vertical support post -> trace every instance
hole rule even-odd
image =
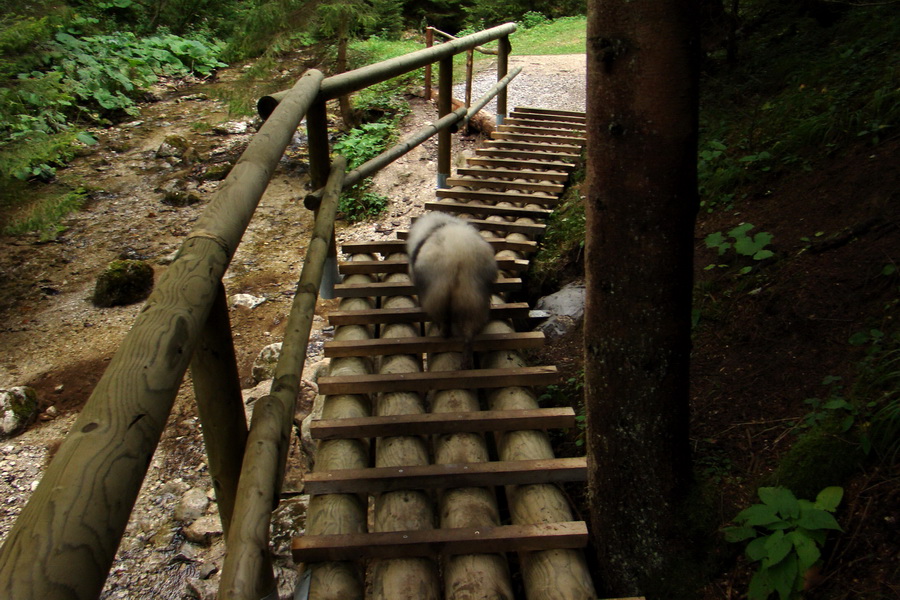
[[[226,539],[229,531],[248,432],[239,379],[224,287],[220,281],[209,317],[202,329],[199,345],[193,356],[190,367],[206,450],[221,521]]]
[[[498,40],[498,55],[497,80],[499,81],[507,75],[508,69],[508,59],[511,52],[511,46],[508,36],[504,36]],[[498,126],[503,124],[507,111],[507,88],[503,88],[498,94],[497,99],[497,108],[496,123]]]
[[[307,115],[307,126],[311,183],[313,190],[325,187],[331,168],[329,155],[330,151],[328,138],[326,106],[324,101],[318,100],[311,105]],[[319,296],[324,299],[334,299],[334,284],[340,281],[337,265],[336,241],[332,238],[328,256],[326,260],[326,270],[321,282]]]
[[[438,107],[439,119],[451,112],[453,64],[452,57],[439,60],[439,90]],[[452,141],[450,129],[442,129],[438,135],[438,162],[437,185],[439,189],[447,187],[446,182],[450,175],[451,159],[451,149]]]
[[[465,101],[466,109],[471,106],[473,79],[474,50],[470,48],[467,52],[466,61],[466,78]]]
[[[425,99],[430,101],[432,98],[432,64],[430,63],[425,66],[425,80],[424,84],[425,90]],[[431,48],[433,45],[434,35],[434,31],[433,27],[429,26],[425,28],[425,38],[426,48]]]

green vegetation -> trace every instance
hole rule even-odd
[[[132,304],[146,299],[152,290],[154,274],[152,267],[146,262],[139,260],[124,259],[111,262],[107,269],[98,277],[92,299],[94,305],[100,307],[108,307]]]
[[[748,595],[749,600],[765,600],[776,592],[781,600],[798,599],[805,584],[806,572],[819,562],[828,530],[842,531],[832,514],[837,508],[843,496],[843,489],[839,487],[829,487],[821,491],[813,502],[796,498],[790,490],[782,487],[762,487],[757,491],[762,503],[753,505],[739,513],[734,520],[738,525],[724,529],[726,539],[731,542],[747,542],[745,553],[750,560],[759,565],[751,580]]]
[[[66,215],[81,208],[89,198],[89,192],[82,187],[71,191],[57,192],[48,191],[30,205],[26,214],[20,216],[14,222],[4,228],[3,235],[19,235],[30,232],[37,233],[40,241],[48,241],[55,238],[66,229],[59,223]]]

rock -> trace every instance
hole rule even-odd
[[[152,268],[148,263],[138,260],[117,260],[110,263],[106,270],[98,277],[92,299],[93,304],[98,307],[107,307],[131,304],[145,300],[152,290],[154,273]]]
[[[186,139],[182,136],[176,135],[172,135],[165,138],[156,153],[156,158],[162,158],[175,157],[180,158],[189,150],[190,146]]]
[[[218,584],[215,582],[198,578],[193,578],[187,581],[187,591],[190,597],[200,600],[216,600],[218,589]]]
[[[539,299],[535,306],[537,310],[544,311],[550,315],[548,319],[535,329],[544,333],[548,338],[553,339],[563,336],[574,327],[584,314],[585,288],[583,283],[574,283],[565,286],[558,292]]]
[[[250,294],[244,294],[240,293],[232,295],[230,303],[232,307],[242,306],[249,309],[253,309],[266,301],[266,298],[257,297]]]
[[[161,201],[164,204],[175,207],[182,207],[191,206],[202,202],[202,198],[195,193],[177,190],[174,190],[165,192]]]
[[[25,386],[18,386],[4,390],[0,390],[0,439],[5,439],[22,432],[38,413],[37,395],[35,389]]]
[[[247,121],[232,121],[213,126],[212,131],[218,135],[237,135],[251,132],[251,124]]]
[[[205,489],[195,488],[185,493],[181,498],[174,511],[174,518],[185,523],[192,523],[205,513],[209,505],[209,500]]]
[[[254,380],[258,382],[273,378],[275,368],[279,359],[282,347],[281,342],[268,345],[261,350],[251,369],[251,374]]]
[[[202,176],[202,179],[206,181],[221,181],[229,174],[233,166],[233,163],[217,163],[219,164],[210,165],[205,171]]]
[[[210,515],[201,517],[196,520],[187,527],[183,529],[182,533],[187,540],[193,543],[205,546],[210,544],[213,540],[223,534],[220,517]]]
[[[208,578],[219,570],[217,565],[213,563],[204,563],[199,566],[197,573],[199,579],[203,580],[210,579]]]

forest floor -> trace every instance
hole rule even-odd
[[[812,172],[790,175],[731,208],[701,215],[697,227],[696,265],[699,317],[693,344],[692,442],[700,471],[711,483],[716,527],[755,499],[755,492],[799,432],[796,424],[811,410],[804,400],[825,394],[820,381],[831,374],[852,382],[864,349],[847,344],[848,337],[866,329],[896,330],[898,277],[883,275],[885,265],[900,263],[900,171],[900,139],[871,147],[862,145],[836,154]],[[159,277],[219,184],[202,179],[210,165],[237,158],[253,131],[231,121],[222,103],[205,97],[202,86],[160,92],[162,100],[144,106],[139,120],[102,131],[99,144],[58,175],[64,181],[88,183],[93,190],[89,204],[66,220],[67,231],[49,243],[30,236],[0,237],[0,388],[27,384],[39,391],[43,417],[26,432],[0,444],[0,537],[4,537],[33,489],[52,451],[61,442],[139,311],[140,305],[98,309],[89,301],[97,275],[113,259],[124,256],[150,260]],[[170,599],[210,592],[221,563],[222,543],[207,545],[186,541],[183,524],[173,520],[174,508],[189,490],[210,488],[188,375],[149,472],[103,597],[128,598],[144,595]],[[310,233],[311,217],[300,202],[307,188],[301,139],[284,158],[225,277],[227,293],[249,293],[266,301],[254,309],[233,307],[231,316],[242,383],[253,397],[250,367],[261,348],[281,339]],[[900,471],[876,463],[844,484],[848,492],[837,516],[846,533],[832,538],[813,598],[897,598],[900,557]],[[387,211],[377,221],[338,225],[338,242],[392,237],[431,199],[435,175],[435,142],[425,143],[376,180],[376,189],[392,198]],[[743,221],[772,234],[776,258],[741,276],[738,262],[706,270],[721,260],[702,243],[706,234],[729,230]],[[747,567],[720,543],[713,548],[712,578],[702,597],[708,600],[742,598],[749,574]],[[547,348],[538,361],[559,366],[566,377],[578,375],[582,343],[577,332]],[[194,163],[156,156],[162,141],[173,133],[185,136],[202,160]],[[275,536],[283,598],[290,597],[289,535],[281,525]],[[544,73],[556,89],[583,88],[583,80],[566,84],[554,78],[564,71],[573,79],[584,73],[583,56],[580,63],[552,63]],[[403,124],[406,133],[434,119],[433,109],[420,99],[413,99],[413,112]],[[172,186],[198,195],[200,203],[173,208],[160,202],[164,191]],[[307,363],[311,371],[321,359],[321,342],[329,334],[318,317]],[[547,105],[510,96],[510,105]],[[304,462],[296,442],[291,453],[296,465]],[[457,151],[477,143],[472,138],[459,141]],[[297,507],[286,502],[276,521]],[[308,408],[313,392],[307,388],[301,408]],[[321,301],[318,315],[332,307],[334,302]],[[299,485],[299,474],[289,475],[288,486]],[[238,76],[227,71],[219,76],[225,82]]]

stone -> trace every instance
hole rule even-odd
[[[205,513],[209,505],[209,501],[206,490],[198,488],[194,488],[187,491],[181,498],[175,508],[174,513],[174,518],[185,523],[192,523]]]
[[[253,309],[266,301],[266,298],[254,296],[250,294],[239,293],[231,296],[230,303],[231,307],[244,307],[249,309]]]
[[[583,283],[573,283],[565,286],[557,292],[548,296],[539,299],[535,306],[536,310],[532,313],[541,312],[548,315],[548,319],[534,329],[542,332],[550,339],[556,339],[565,335],[575,327],[584,314],[585,288]]]
[[[17,386],[4,390],[0,390],[0,439],[5,439],[22,432],[34,419],[38,413],[38,403],[36,390],[26,386]]]
[[[185,538],[190,542],[200,545],[206,546],[212,543],[214,539],[223,535],[222,525],[219,517],[210,515],[201,517],[196,520],[187,527],[184,528],[182,532]]]
[[[153,287],[154,273],[152,267],[144,261],[138,260],[115,260],[110,263],[105,271],[98,276],[92,298],[93,304],[98,307],[108,307],[132,304],[145,300],[149,295]]]
[[[268,345],[261,350],[251,369],[251,374],[254,380],[258,382],[268,379],[272,379],[282,348],[282,343],[279,342]]]

